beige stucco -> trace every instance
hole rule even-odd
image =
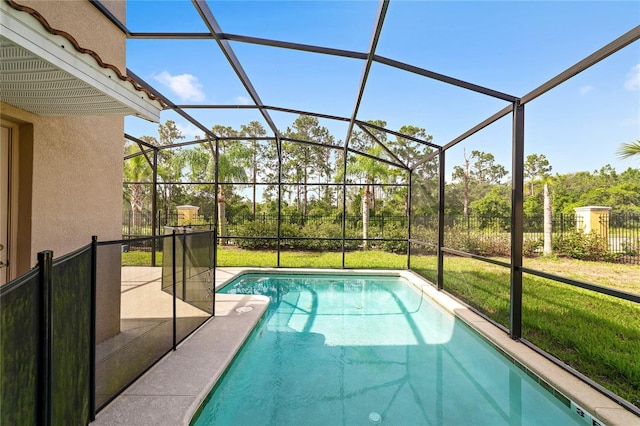
[[[97,53],[104,62],[116,66],[122,73],[126,72],[126,63],[125,34],[113,24],[95,7],[86,0],[68,0],[62,1],[40,0],[19,0],[19,4],[33,8],[43,16],[52,28],[64,31],[73,36],[82,48],[89,49]],[[111,0],[103,2],[108,9],[124,22],[124,18],[126,14],[126,1],[115,1]]]
[[[576,223],[577,231],[582,232],[586,234],[591,233],[595,233],[602,237],[606,241],[608,241],[609,235],[609,219],[611,207],[601,206],[586,206],[582,207],[574,208],[577,220]]]

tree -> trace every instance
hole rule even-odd
[[[158,178],[163,182],[160,193],[162,198],[166,217],[169,217],[173,208],[173,201],[177,191],[175,185],[169,182],[179,182],[182,178],[183,169],[186,163],[185,159],[180,148],[176,149],[164,149],[159,151]],[[153,139],[156,144],[162,146],[169,146],[174,144],[179,140],[184,139],[184,137],[174,121],[168,119],[165,123],[158,125],[159,143]]]
[[[495,163],[495,158],[493,154],[475,150],[471,151],[471,156],[467,157],[465,148],[463,151],[464,163],[464,167],[459,166],[455,166],[453,170],[452,177],[454,181],[462,182],[464,186],[463,195],[463,213],[465,217],[469,217],[469,205],[470,191],[475,190],[476,199],[480,199],[491,189],[491,185],[498,184],[508,174],[504,166]],[[475,162],[471,163],[474,158]]]
[[[469,216],[469,194],[470,172],[470,157],[467,157],[466,152],[466,148],[463,149],[464,166],[455,166],[453,170],[452,177],[453,181],[462,181],[463,185],[463,214],[465,218]]]
[[[268,149],[257,140],[251,140],[249,143],[251,150],[248,160],[248,167],[251,171],[252,183],[252,214],[255,220],[256,210],[257,183],[258,171],[261,167],[265,166],[268,158]],[[241,133],[243,136],[254,137],[261,137],[266,135],[266,131],[260,122],[256,121],[251,121],[250,123],[241,126]]]
[[[506,187],[497,185],[492,187],[490,191],[481,199],[471,203],[471,207],[478,218],[480,227],[484,229],[496,226],[503,229],[508,227],[510,220],[510,216],[511,206],[508,200],[508,191]]]
[[[471,157],[476,159],[470,172],[470,176],[479,183],[484,184],[498,184],[508,174],[504,166],[495,163],[495,158],[493,154],[475,150],[471,153]]]
[[[125,155],[139,153],[141,154],[131,158],[124,162],[123,173],[125,181],[133,182],[130,186],[129,201],[131,206],[133,217],[133,226],[137,227],[141,226],[141,216],[143,208],[145,192],[145,186],[140,182],[150,179],[152,171],[144,155],[140,153],[140,147],[136,144],[125,146]]]
[[[531,154],[526,157],[524,168],[524,176],[529,180],[530,192],[530,196],[534,196],[534,181],[538,178],[547,178],[552,169],[552,167],[547,159],[545,155]]]
[[[548,181],[545,181],[543,188],[543,209],[544,213],[543,218],[543,254],[548,255],[552,254],[553,250],[552,242],[553,220],[553,212],[551,204],[551,200]]]
[[[549,178],[552,167],[544,154],[531,154],[526,157],[524,168],[524,176],[529,179],[530,193],[530,197],[535,196],[534,187],[534,183],[537,178],[541,179],[543,183],[543,252],[546,256],[552,253],[552,229],[553,213],[550,196],[549,183]]]
[[[438,160],[435,156],[433,159],[423,164],[414,170],[413,179],[414,186],[419,189],[416,193],[416,197],[424,201],[433,203],[437,198],[437,188],[434,192],[434,187],[427,183],[438,177]],[[395,140],[389,141],[387,145],[394,154],[407,165],[411,165],[425,156],[433,152],[433,149],[426,145],[397,136]],[[427,135],[424,128],[408,125],[404,125],[397,132],[413,137],[421,139],[428,142],[432,142],[432,135]],[[396,190],[404,199],[404,215],[408,214],[409,205],[408,192],[407,188],[401,188]],[[405,170],[397,169],[391,169],[390,172],[398,181],[399,178],[406,182],[407,178]]]
[[[309,196],[308,184],[313,178],[330,180],[332,169],[329,156],[329,148],[296,142],[284,142],[283,147],[283,174],[287,175],[290,181],[295,182],[296,202],[299,212],[306,216],[308,212]],[[319,121],[316,117],[301,115],[294,122],[292,127],[286,129],[285,136],[293,139],[329,145],[333,145],[334,140],[327,128],[320,126]]]
[[[218,209],[218,225],[219,235],[223,237],[227,236],[226,205],[227,201],[233,194],[233,188],[232,183],[247,182],[247,177],[245,166],[250,156],[250,149],[240,143],[240,141],[232,139],[222,140],[219,147],[218,166],[218,187],[219,189],[217,197]],[[233,138],[238,136],[238,132],[229,126],[223,126],[217,125],[212,128],[213,133],[221,137]]]
[[[630,142],[624,143],[620,146],[617,152],[618,156],[623,159],[634,157],[640,158],[640,138],[634,142]]]
[[[369,235],[369,223],[371,203],[374,202],[373,192],[373,188],[376,182],[389,176],[389,167],[383,162],[361,155],[350,156],[347,166],[347,173],[354,176],[364,183],[362,198],[363,245],[363,249],[366,250],[370,247],[368,241]],[[380,157],[382,153],[382,147],[373,141],[369,136],[362,132],[354,131],[352,134],[352,139],[351,146],[372,156],[376,157]],[[386,134],[382,132],[373,133],[381,143],[386,143]],[[377,120],[370,123],[383,127],[387,124],[385,122]]]

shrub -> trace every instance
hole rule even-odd
[[[538,255],[543,247],[544,243],[543,238],[525,237],[523,241],[523,255],[528,257],[532,257]]]
[[[252,221],[238,226],[236,229],[237,236],[277,237],[277,229],[276,225],[270,222]],[[277,240],[265,239],[252,239],[238,238],[233,240],[240,248],[247,249],[273,249],[277,248]]]
[[[407,253],[407,230],[405,226],[396,225],[392,225],[385,228],[385,238],[396,239],[404,239],[404,241],[382,241],[376,242],[378,247],[383,250],[387,252],[399,254],[403,254]]]
[[[317,238],[342,238],[342,227],[343,226],[331,223],[327,223],[309,222],[302,228],[300,237],[311,238],[310,240],[300,240],[298,241],[300,248],[313,251],[342,251],[342,240],[321,240]]]
[[[595,232],[587,233],[577,231],[575,232],[563,235],[553,241],[554,250],[561,254],[575,259],[595,261],[613,261],[615,257],[608,249],[608,241]]]
[[[640,238],[635,240],[631,240],[633,239],[626,240],[621,243],[621,247],[624,255],[631,256],[640,256]]]

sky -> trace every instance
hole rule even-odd
[[[417,1],[391,0],[375,54],[520,97],[640,24],[640,1]],[[545,154],[556,173],[598,170],[608,163],[621,172],[629,167],[640,167],[640,159],[619,160],[616,151],[622,143],[640,139],[640,41],[635,42],[525,106],[525,154]],[[404,125],[422,126],[438,145],[444,145],[507,105],[507,102],[376,63],[371,68],[357,117],[361,120],[385,120],[389,129],[397,130]],[[229,43],[264,104],[347,117],[352,116],[365,61],[234,42]],[[223,32],[364,52],[368,51],[378,6],[376,1],[264,1],[208,1],[211,9]],[[214,40],[127,40],[127,67],[176,104],[252,104],[249,96]],[[134,32],[208,32],[191,1],[130,0],[127,5],[127,27]],[[446,152],[448,169],[463,162],[464,151],[478,150],[493,153],[497,162],[511,169],[511,119],[509,115]],[[218,123],[236,128],[255,120],[268,127],[258,110],[185,110],[209,129]],[[132,116],[125,120],[125,131],[134,136],[157,135],[157,125]],[[203,133],[174,112],[162,112],[161,121],[174,120],[188,141]],[[346,139],[347,123],[320,119],[338,141]],[[281,132],[298,117],[292,114],[269,112]]]

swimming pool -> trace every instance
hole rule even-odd
[[[193,425],[242,425],[268,424],[279,425],[351,425],[379,423],[404,425],[423,424],[467,425],[534,424],[585,424],[570,409],[568,400],[553,395],[459,320],[422,295],[418,290],[401,278],[384,276],[248,274],[242,276],[222,289],[222,293],[263,294],[272,298],[269,309],[223,377],[213,389]]]

